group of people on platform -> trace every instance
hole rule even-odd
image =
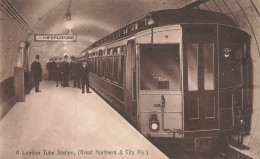
[[[68,57],[66,54],[63,61],[61,57],[59,58],[49,59],[49,61],[46,65],[46,68],[48,72],[49,76],[49,80],[53,80],[56,81],[56,87],[58,87],[60,82],[61,87],[70,87],[69,85],[69,81],[72,80],[73,82],[73,88],[80,88],[82,89],[82,93],[85,93],[85,86],[86,88],[86,92],[89,93],[93,93],[89,91],[89,74],[90,70],[86,59],[81,62],[76,61],[75,57],[71,55],[71,62],[68,61]],[[31,69],[33,73],[35,85],[35,92],[41,92],[39,89],[39,84],[42,80],[42,72],[41,65],[39,61],[39,55],[36,55],[36,60],[32,63],[31,68]]]

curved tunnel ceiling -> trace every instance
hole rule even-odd
[[[251,36],[251,42],[255,43],[255,45],[252,45],[257,52],[260,57],[260,16],[259,12],[260,6],[260,1],[258,0],[210,0],[206,2],[194,7],[194,8],[198,9],[207,10],[224,13],[234,20],[237,25],[240,29],[244,30],[250,34]]]
[[[47,43],[39,42],[34,42],[32,36],[27,39],[31,42],[30,48],[34,49],[45,57],[48,58],[55,56],[63,56],[65,53],[69,55],[77,55],[88,46],[97,40],[105,36],[119,28],[125,25],[132,20],[148,12],[156,10],[174,8],[180,8],[197,0],[166,0],[162,1],[154,0],[72,0],[71,9],[72,20],[74,24],[72,31],[72,33],[77,34],[78,38],[76,43],[68,43],[66,44],[54,42]],[[36,34],[65,34],[69,32],[65,27],[65,15],[67,11],[67,7],[69,0],[44,0],[46,1],[38,0],[9,0],[17,9],[28,24],[32,27]],[[66,50],[64,50],[64,46],[66,46]]]
[[[260,5],[259,0],[165,0],[161,1],[155,0],[72,0],[71,7],[72,20],[74,24],[72,31],[73,33],[78,35],[78,39],[76,43],[72,43],[66,44],[54,42],[48,43],[34,42],[32,35],[28,39],[31,43],[31,48],[34,47],[38,52],[42,52],[46,58],[54,56],[63,56],[64,52],[70,55],[77,55],[85,48],[95,41],[103,37],[117,29],[125,25],[132,20],[148,12],[156,10],[164,9],[188,7],[197,9],[208,10],[225,13],[234,20],[240,28],[251,34],[252,40],[255,44],[254,47],[260,56],[260,30],[259,11]],[[19,0],[8,0],[14,5],[25,20],[33,29],[38,34],[64,34],[69,33],[65,27],[65,12],[66,14],[69,0]],[[66,46],[66,50],[64,50],[64,46]]]

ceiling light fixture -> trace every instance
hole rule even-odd
[[[74,24],[73,24],[70,11],[71,7],[72,0],[67,0],[67,12],[65,16],[66,16],[66,20],[65,25],[66,29],[68,29],[70,34],[72,33],[71,30],[73,28]]]

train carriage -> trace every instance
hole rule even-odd
[[[113,105],[115,109],[124,114],[137,129],[145,136],[153,138],[165,138],[190,140],[195,151],[200,152],[208,150],[213,140],[222,134],[233,134],[242,135],[248,132],[247,124],[251,98],[249,89],[251,61],[249,51],[249,34],[237,28],[234,22],[224,14],[208,11],[179,9],[181,10],[164,10],[148,13],[120,29],[89,46],[82,54],[84,59],[86,53],[91,69],[90,80],[90,85],[96,92]]]

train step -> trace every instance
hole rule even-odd
[[[234,139],[230,139],[226,142],[228,142],[228,144],[234,147],[235,147],[240,150],[249,150],[250,148],[248,146],[244,145],[240,142]]]

